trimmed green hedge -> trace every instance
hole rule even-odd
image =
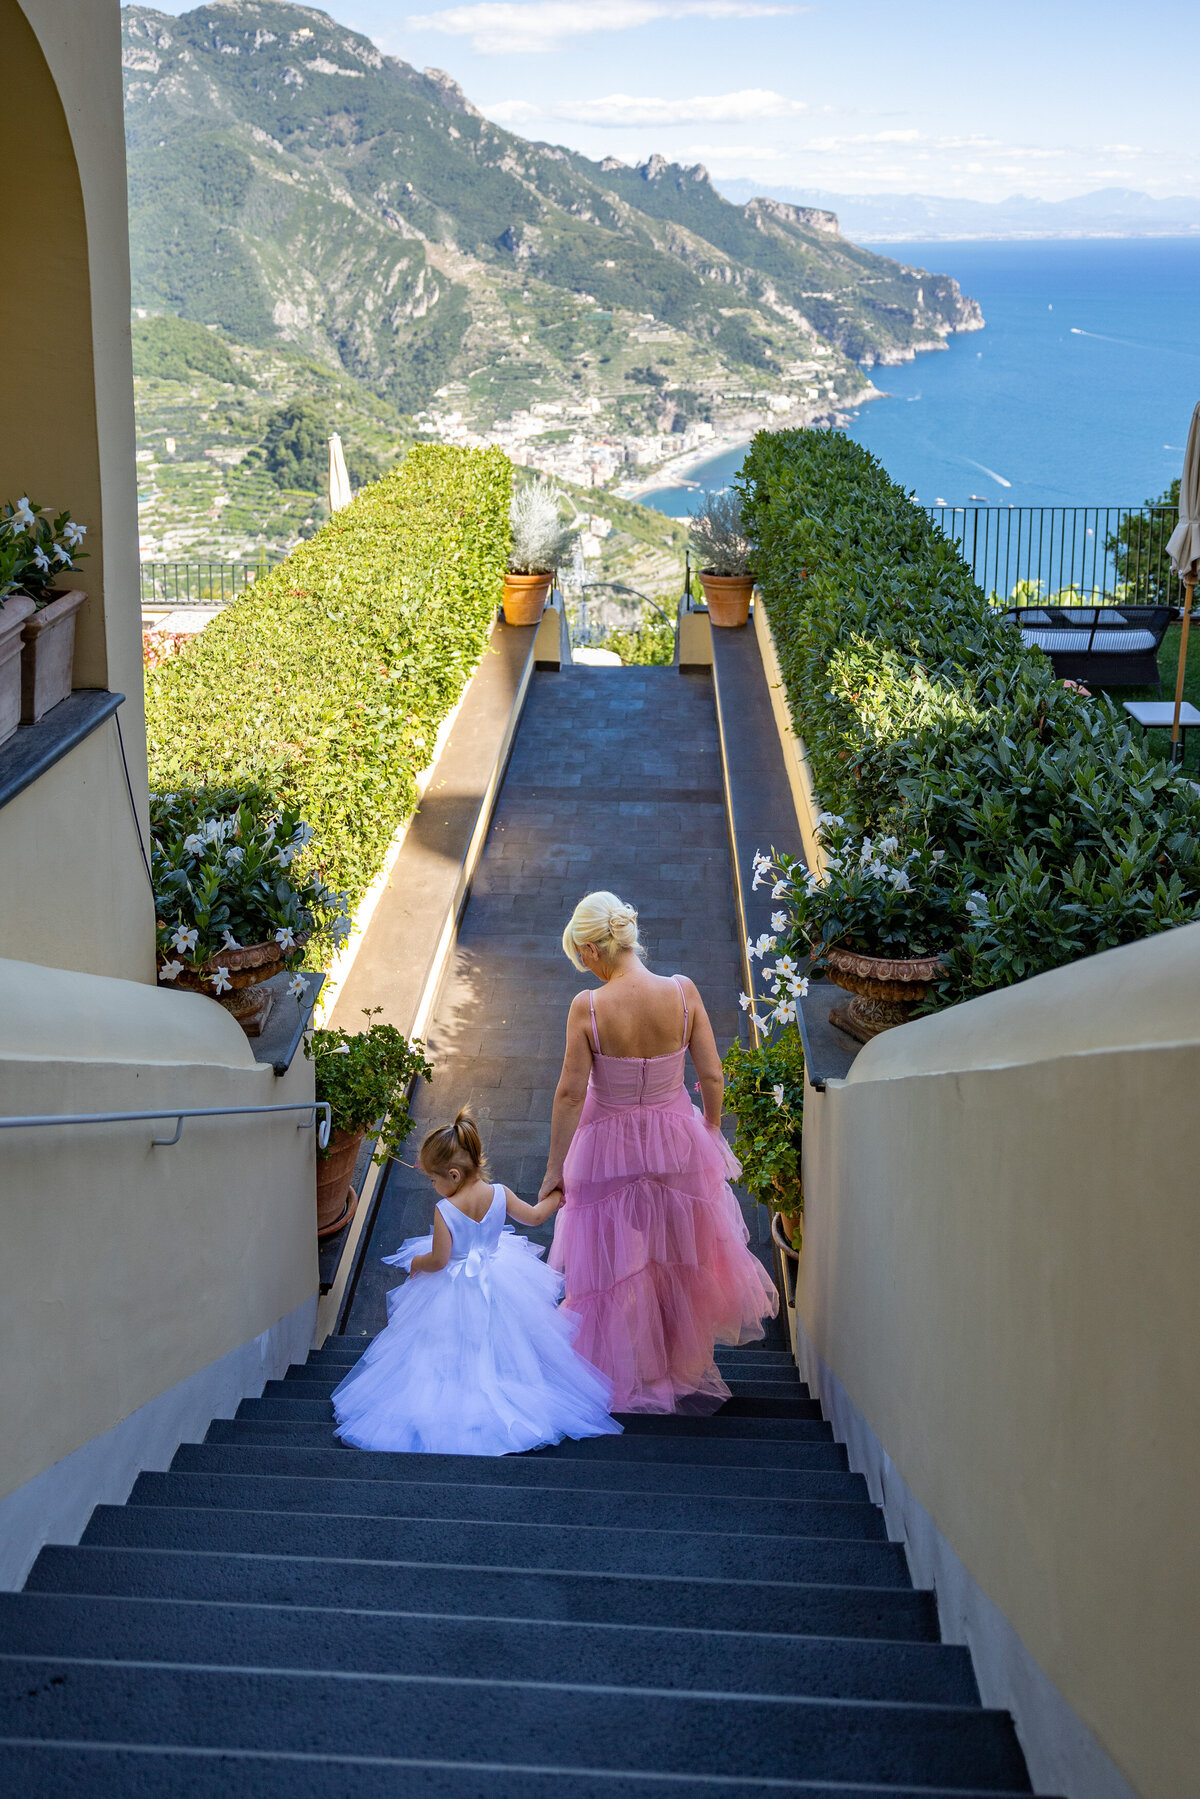
[[[988,922],[954,944],[940,1002],[963,998],[1200,916],[1200,796],[1130,730],[1123,711],[1103,697],[1086,698],[1056,680],[1050,662],[990,607],[956,549],[865,449],[837,431],[792,431],[757,435],[740,477],[746,519],[794,720],[807,746],[821,803],[867,832],[888,831],[909,842],[928,839],[964,864],[970,885],[988,895]]]
[[[509,540],[510,465],[502,452],[422,446],[360,496],[210,624],[192,643],[145,675],[151,788],[161,791],[255,784],[298,812],[314,828],[313,854],[326,882],[356,902],[382,864],[388,842],[416,802],[415,776],[427,764],[439,728],[486,645],[501,597]]]

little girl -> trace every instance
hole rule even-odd
[[[572,1438],[618,1433],[621,1428],[610,1416],[611,1383],[573,1350],[579,1319],[558,1307],[564,1280],[540,1261],[542,1251],[505,1223],[506,1213],[526,1225],[539,1226],[563,1205],[562,1192],[549,1193],[537,1206],[527,1205],[502,1185],[489,1183],[480,1138],[469,1113],[461,1109],[453,1124],[431,1132],[423,1141],[417,1164],[438,1194],[433,1233],[408,1240],[385,1263],[409,1270],[409,1281],[388,1294],[388,1324],[333,1393],[337,1436],[361,1449],[451,1454],[502,1455]]]

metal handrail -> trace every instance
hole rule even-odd
[[[152,1146],[172,1146],[180,1140],[184,1118],[282,1113],[304,1111],[310,1115],[296,1125],[298,1129],[316,1127],[318,1146],[327,1148],[331,1127],[331,1108],[329,1102],[312,1101],[268,1106],[239,1106],[204,1108],[176,1108],[109,1113],[0,1116],[0,1129],[33,1128],[62,1125],[81,1125],[176,1119],[176,1129],[173,1137],[152,1137]],[[318,1125],[318,1114],[323,1114]]]

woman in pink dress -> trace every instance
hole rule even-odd
[[[728,1181],[740,1168],[719,1131],[724,1085],[719,1053],[699,992],[687,976],[655,976],[644,967],[635,911],[608,891],[582,899],[563,935],[564,950],[576,967],[597,977],[603,987],[579,993],[570,1006],[564,1063],[554,1099],[550,1153],[542,1196],[561,1186],[566,1194],[548,1260],[565,1275],[565,1304],[582,1319],[576,1350],[614,1382],[614,1412],[711,1412],[730,1396],[714,1362],[714,1344],[740,1344],[763,1337],[763,1320],[776,1312],[779,1298],[768,1273],[747,1248],[748,1232]],[[690,1050],[699,1082],[704,1114],[691,1103],[684,1085],[685,1055]]]

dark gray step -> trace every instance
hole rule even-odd
[[[195,1600],[568,1621],[935,1642],[940,1636],[933,1593],[908,1586],[877,1588],[797,1583],[794,1569],[767,1583],[660,1576],[533,1571],[353,1560],[335,1548],[313,1557],[292,1559],[280,1554],[190,1554],[171,1550],[89,1547],[48,1546],[40,1552],[27,1579],[26,1591]]]
[[[93,1659],[369,1673],[402,1673],[503,1680],[520,1670],[569,1675],[571,1684],[885,1700],[895,1702],[971,1705],[980,1702],[967,1650],[947,1645],[538,1621],[530,1621],[132,1599],[1,1593],[0,1642],[8,1654],[54,1655],[66,1646]]]
[[[251,1512],[353,1516],[418,1521],[466,1521],[525,1528],[534,1517],[539,1528],[701,1533],[754,1538],[887,1540],[882,1512],[867,1500],[757,1499],[749,1509],[740,1497],[717,1497],[700,1494],[662,1496],[628,1492],[592,1492],[576,1488],[546,1488],[532,1498],[528,1488],[413,1480],[403,1482],[231,1472],[144,1472],[136,1480],[128,1502],[129,1506],[203,1508]]]
[[[718,1348],[715,1353],[716,1364],[725,1375],[734,1374],[742,1378],[761,1375],[768,1378],[787,1376],[798,1378],[797,1368],[793,1357],[787,1351],[725,1350]],[[323,1348],[311,1352],[304,1363],[293,1364],[288,1372],[289,1376],[299,1367],[317,1371],[346,1371],[357,1363],[363,1352]]]
[[[731,1536],[712,1532],[561,1527],[530,1522],[518,1527],[508,1524],[266,1512],[231,1512],[170,1506],[97,1506],[81,1539],[84,1543],[182,1550],[320,1556],[335,1553],[356,1559],[422,1561],[444,1566],[473,1566],[706,1576],[717,1579],[794,1579],[843,1585],[902,1586],[910,1584],[903,1548],[897,1543],[780,1536]]]
[[[844,1467],[845,1447],[834,1443],[828,1425],[806,1427],[814,1434],[799,1438],[761,1439],[743,1437],[683,1438],[628,1433],[620,1438],[569,1440],[518,1459],[537,1463],[548,1460],[615,1466],[670,1464],[775,1468]],[[283,1442],[312,1447],[334,1447],[347,1456],[365,1453],[340,1444],[334,1435],[331,1421],[294,1413],[287,1402],[251,1401],[240,1404],[235,1420],[214,1420],[205,1436],[208,1443]]]
[[[794,1371],[797,1365],[789,1349],[768,1347],[761,1339],[741,1347],[716,1345],[713,1356],[719,1365],[749,1363],[771,1363],[785,1366]],[[330,1336],[320,1349],[309,1351],[309,1360],[339,1360],[348,1364],[358,1359],[374,1339],[367,1336],[349,1338]]]
[[[794,1380],[790,1382],[751,1381],[731,1383],[732,1398],[725,1402],[716,1416],[761,1416],[787,1418],[820,1419],[819,1402],[800,1396],[799,1383]],[[316,1371],[302,1369],[299,1377],[267,1381],[261,1398],[292,1398],[329,1401],[340,1382],[335,1375],[326,1376]],[[681,1421],[672,1415],[658,1415],[663,1424]],[[617,1414],[623,1422],[625,1415]],[[761,1407],[772,1408],[762,1412]]]
[[[790,1442],[832,1441],[832,1428],[820,1417],[785,1418],[732,1416],[724,1412],[706,1418],[638,1414],[622,1416],[623,1434],[579,1440],[592,1446],[591,1453],[620,1458],[622,1443],[629,1437],[648,1437],[717,1441],[729,1439]],[[333,1408],[329,1398],[298,1398],[288,1394],[281,1397],[267,1397],[240,1401],[236,1417],[271,1417],[333,1423]],[[569,1439],[562,1444],[530,1453],[548,1453],[550,1448],[568,1449]],[[807,1408],[812,1402],[799,1402]]]
[[[393,1676],[204,1669],[0,1655],[0,1735],[66,1740],[240,1748],[331,1755],[354,1745],[371,1754],[441,1761],[769,1778],[782,1768],[799,1778],[1029,1790],[1011,1720],[980,1708],[671,1693]]]
[[[307,1448],[211,1442],[182,1445],[171,1462],[172,1471],[268,1475],[403,1482],[447,1482],[504,1487],[523,1493],[525,1506],[538,1503],[528,1496],[564,1488],[619,1494],[658,1495],[660,1501],[682,1493],[717,1498],[740,1496],[744,1518],[754,1520],[756,1499],[867,1501],[866,1480],[831,1461],[826,1469],[806,1470],[602,1462],[578,1463],[539,1457],[459,1457],[354,1451],[349,1462],[346,1450],[332,1447]]]
[[[0,1748],[0,1770],[23,1799],[181,1799],[565,1799],[562,1774],[533,1768],[453,1768],[442,1764],[258,1755],[239,1751],[216,1752],[11,1743]],[[904,1786],[831,1785],[776,1777],[769,1782],[712,1780],[692,1775],[685,1790],[699,1799],[900,1799],[1025,1799],[1011,1792]],[[571,1771],[568,1799],[686,1799],[678,1779]]]

